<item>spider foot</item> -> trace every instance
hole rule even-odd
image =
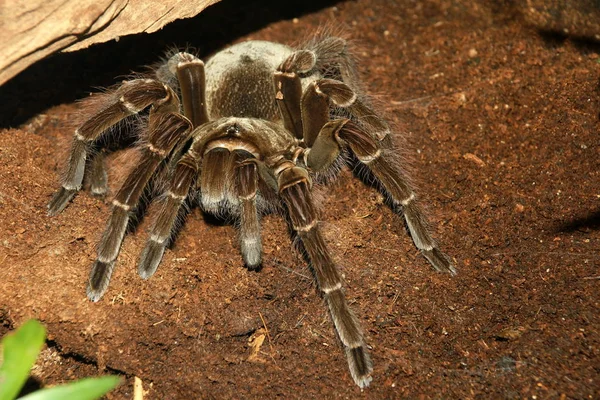
[[[105,200],[108,191],[106,186],[96,186],[92,185],[91,187],[90,185],[90,194],[95,198],[101,200]]]
[[[54,216],[62,212],[68,203],[74,196],[78,190],[72,189],[66,189],[65,187],[61,187],[54,195],[51,201],[47,204],[48,212],[48,216]]]
[[[251,237],[253,238],[244,237],[241,241],[241,250],[245,264],[249,270],[258,270],[261,268],[262,256],[262,247],[260,241],[260,237]]]
[[[372,366],[370,358],[364,346],[353,348],[347,348],[345,349],[351,375],[356,384],[362,389],[368,387],[372,379],[371,374],[372,370]]]
[[[106,202],[106,192],[102,193],[97,193],[93,191],[90,192],[90,193],[92,196],[94,198],[104,202],[105,200]]]
[[[252,271],[257,272],[261,271],[263,266],[262,263],[257,264],[253,265],[250,265],[246,263],[245,266],[249,271]]]
[[[448,273],[453,276],[457,274],[456,268],[454,266],[451,262],[448,256],[441,251],[436,247],[434,247],[430,250],[423,249],[422,253],[437,271],[442,272]]]
[[[162,259],[165,249],[165,244],[157,242],[153,240],[148,240],[144,249],[141,255],[138,267],[138,273],[143,279],[147,279],[151,277],[156,271]]]
[[[115,261],[109,262],[104,262],[96,260],[91,270],[87,290],[87,296],[91,301],[95,302],[99,301],[107,289],[115,265]]]

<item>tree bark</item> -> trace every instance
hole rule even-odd
[[[168,23],[177,19],[193,17],[210,5],[215,3],[219,0],[95,0],[8,0],[0,2],[0,28],[3,38],[0,42],[0,80],[1,85],[35,62],[57,51],[73,51],[85,48],[95,43],[117,40],[122,36],[143,32],[150,33],[158,30]]]

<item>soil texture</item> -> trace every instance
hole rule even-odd
[[[33,372],[38,387],[84,377],[108,373],[123,375],[125,382],[108,399],[132,398],[134,376],[141,378],[147,399],[234,398],[503,398],[600,398],[600,200],[599,45],[541,32],[526,24],[511,2],[440,0],[369,0],[334,3],[292,1],[251,3],[225,0],[194,19],[176,22],[156,34],[130,37],[72,54],[60,54],[38,63],[1,88],[0,179],[0,334],[34,317],[48,326],[48,345]],[[346,293],[365,330],[374,363],[373,382],[364,392],[353,384],[325,308],[303,259],[293,248],[284,219],[274,214],[263,218],[264,264],[259,273],[243,268],[235,228],[192,210],[174,245],[167,252],[155,276],[144,282],[135,270],[151,218],[146,218],[125,240],[109,290],[98,304],[86,300],[85,287],[95,248],[110,212],[110,197],[102,201],[82,191],[61,215],[48,218],[45,207],[58,185],[58,176],[73,133],[67,126],[80,109],[76,100],[158,60],[171,45],[195,47],[203,59],[228,44],[256,38],[297,45],[327,24],[345,30],[357,48],[364,82],[394,126],[439,245],[456,261],[457,277],[436,273],[415,248],[402,223],[384,204],[380,195],[345,171],[324,193],[320,217],[325,238],[345,277]],[[113,195],[131,164],[128,152],[119,152],[110,161],[110,187]]]

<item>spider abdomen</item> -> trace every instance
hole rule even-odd
[[[237,44],[214,55],[206,64],[206,91],[207,107],[210,119],[217,119],[225,117],[244,117],[275,121],[281,119],[274,96],[273,74],[280,63],[294,51],[286,45],[264,41],[249,41]]]

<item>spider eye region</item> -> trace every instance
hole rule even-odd
[[[240,130],[240,126],[236,123],[232,124],[234,125],[229,126],[226,130],[226,134],[228,135],[235,136],[239,136]]]
[[[239,64],[250,64],[255,61],[253,59],[253,58],[248,55],[244,54],[245,55],[240,56],[239,62],[241,63]]]

